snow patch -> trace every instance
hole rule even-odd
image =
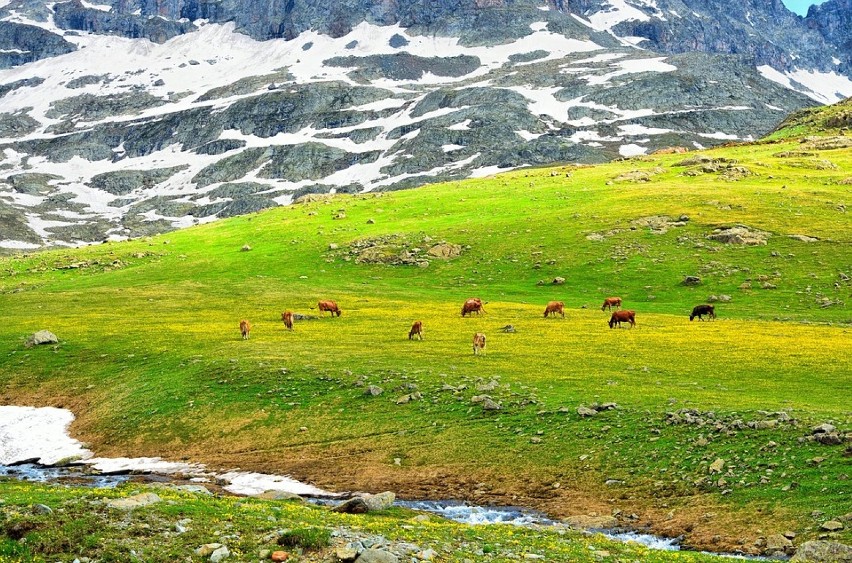
[[[619,152],[620,156],[629,157],[647,154],[647,147],[643,147],[636,144],[626,144],[619,147]]]
[[[92,455],[79,441],[70,437],[67,431],[69,426],[74,419],[74,415],[68,410],[50,407],[41,408],[14,406],[0,406],[0,464],[6,465],[30,459],[38,459],[41,464],[53,464],[63,459],[72,458],[86,459]]]
[[[303,483],[287,477],[251,472],[228,472],[218,476],[230,483],[224,489],[235,494],[250,495],[260,494],[266,491],[279,491],[292,493],[300,495],[328,495],[328,492],[308,484]]]
[[[826,72],[798,69],[783,73],[767,65],[756,67],[761,75],[792,90],[800,92],[824,104],[832,104],[852,96],[852,81],[847,77],[835,72]]]

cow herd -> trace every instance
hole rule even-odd
[[[628,323],[632,329],[636,324],[634,310],[621,310],[622,302],[621,297],[607,297],[601,307],[601,311],[611,310],[611,316],[608,323],[610,328],[621,327],[621,323]],[[469,298],[463,304],[461,311],[461,317],[474,314],[481,315],[484,311],[482,299],[477,298]],[[715,306],[711,304],[702,304],[694,307],[690,316],[690,321],[697,317],[702,322],[704,316],[716,320]],[[341,317],[342,312],[335,301],[327,300],[318,301],[317,307],[320,312],[328,312],[333,316]],[[544,313],[545,318],[559,314],[564,319],[564,302],[558,301],[551,301],[546,306]],[[484,354],[486,346],[486,335],[478,332],[473,336],[473,349],[474,355]],[[409,332],[408,337],[410,341],[416,337],[423,341],[423,321],[415,321]],[[280,315],[287,330],[293,330],[294,314],[290,311],[285,311]],[[241,335],[244,340],[249,339],[251,326],[248,320],[242,319],[239,324]]]

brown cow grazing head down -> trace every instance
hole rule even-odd
[[[245,340],[249,339],[250,334],[251,326],[248,320],[242,319],[239,324],[242,337]]]
[[[561,315],[563,319],[565,317],[564,310],[564,303],[562,302],[552,301],[548,303],[544,312],[544,317],[546,318],[550,315],[562,314]]]
[[[697,316],[701,322],[703,320],[703,316],[708,315],[712,319],[716,319],[715,306],[711,304],[702,304],[694,307],[690,316],[690,322]]]
[[[469,298],[464,302],[461,313],[462,317],[466,316],[468,314],[473,314],[474,312],[479,315],[483,310],[482,303],[481,299],[477,298]]]
[[[327,300],[323,300],[318,303],[318,308],[321,313],[326,311],[330,312],[332,317],[336,314],[339,318],[342,313],[335,301]]]
[[[290,311],[284,311],[281,315],[283,323],[288,330],[293,330],[293,313]]]
[[[412,326],[408,336],[411,341],[415,335],[419,337],[420,340],[423,340],[423,326],[421,321],[415,321]]]
[[[485,334],[481,333],[476,333],[473,338],[473,351],[475,355],[485,354],[486,342],[486,338]]]
[[[609,326],[611,329],[615,327],[616,323],[620,327],[622,322],[628,322],[632,329],[635,325],[635,311],[629,310],[614,311],[609,322]]]
[[[602,311],[607,310],[612,310],[613,306],[620,310],[622,303],[622,299],[619,297],[609,297],[605,299],[601,308]]]

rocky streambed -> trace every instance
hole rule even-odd
[[[397,500],[392,492],[373,495],[362,493],[335,493],[283,476],[244,471],[212,472],[202,465],[167,461],[157,458],[97,458],[79,442],[69,436],[67,430],[74,417],[71,412],[63,409],[8,406],[0,406],[0,479],[12,479],[72,486],[108,488],[130,482],[157,483],[182,490],[205,494],[226,493],[278,500],[300,497],[310,502],[327,506],[338,512],[361,513],[385,509],[394,506],[431,513],[457,522],[475,525],[503,524],[532,527],[585,529],[586,533],[599,533],[613,540],[638,543],[655,550],[678,551],[681,547],[676,539],[664,538],[634,530],[613,528],[603,524],[590,524],[555,521],[539,512],[518,507],[478,506],[451,500]],[[337,531],[353,546],[369,550],[371,545],[391,546],[394,542],[367,538],[364,544],[353,531]],[[117,501],[116,508],[131,508],[158,501],[156,494],[145,493]],[[734,558],[762,559],[738,554],[727,554]]]

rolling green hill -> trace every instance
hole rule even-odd
[[[716,550],[762,551],[767,536],[793,529],[799,542],[819,537],[821,523],[850,512],[849,450],[852,337],[852,220],[852,151],[842,135],[802,141],[794,132],[815,130],[795,120],[775,140],[688,153],[635,158],[600,166],[533,169],[402,192],[338,196],[221,221],[148,239],[0,258],[0,379],[3,403],[65,406],[78,416],[71,430],[101,455],[149,455],[285,473],[337,490],[394,490],[410,498],[461,498],[477,502],[532,506],[555,516],[616,513],[624,524],[684,538],[689,545]],[[610,330],[600,302],[609,295],[622,296],[625,308],[636,311],[637,328]],[[315,317],[318,299],[336,299],[343,316],[296,321],[294,332],[285,330],[279,316],[284,309]],[[24,348],[26,335],[47,328],[62,340],[58,346]],[[811,428],[826,421],[838,426],[840,446],[815,441]],[[688,321],[693,305],[716,301],[716,322]],[[475,295],[487,302],[482,316],[460,317],[461,302]],[[488,335],[487,355],[474,358],[470,342],[475,331]],[[549,300],[565,301],[566,318],[542,318]],[[412,321],[423,320],[425,340],[407,340]],[[249,341],[239,336],[240,318],[254,325]],[[850,542],[849,524],[834,537]],[[500,409],[484,410],[486,394]]]

